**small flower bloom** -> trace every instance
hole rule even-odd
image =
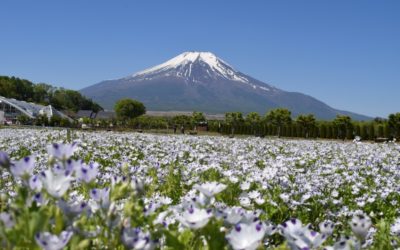
[[[211,210],[209,210],[198,208],[192,205],[191,205],[186,209],[185,209],[182,215],[178,217],[179,221],[185,226],[194,229],[198,229],[204,227],[212,216],[213,215]]]
[[[368,233],[369,229],[372,225],[371,219],[366,215],[364,214],[356,214],[352,219],[350,225],[353,232],[359,239],[364,240],[366,237]]]
[[[40,192],[42,188],[43,185],[40,179],[37,175],[33,175],[29,180],[29,185],[30,189],[35,191]]]
[[[64,248],[66,246],[73,234],[73,232],[67,231],[63,231],[59,236],[51,234],[48,232],[40,233],[36,234],[35,239],[37,243],[42,249],[47,250],[60,250]]]
[[[319,233],[310,229],[308,225],[304,226],[303,225],[300,220],[296,219],[290,219],[282,224],[280,227],[281,230],[281,234],[285,237],[288,242],[289,246],[293,249],[309,249],[318,247],[327,239],[327,235]]]
[[[400,218],[397,218],[395,222],[391,225],[391,234],[396,236],[400,236]]]
[[[53,174],[52,170],[48,170],[44,172],[39,173],[44,187],[50,195],[54,197],[59,198],[64,195],[67,190],[69,189],[72,178],[67,170],[64,174]]]
[[[333,230],[335,226],[333,222],[328,220],[323,222],[322,221],[319,225],[319,228],[321,233],[326,235],[328,236],[332,234],[333,232]]]
[[[7,228],[12,228],[15,224],[15,222],[13,218],[9,213],[3,212],[1,213],[0,214],[0,220],[4,225]]]
[[[97,202],[100,207],[104,209],[108,209],[110,205],[110,189],[108,188],[105,188],[101,189],[92,189],[90,192],[90,196],[93,200]]]
[[[143,232],[140,228],[124,228],[122,234],[122,241],[126,247],[137,250],[150,250],[155,248],[157,243],[157,241],[151,240],[151,235],[148,233]]]
[[[53,143],[53,144],[48,146],[47,149],[49,155],[53,157],[61,160],[65,160],[71,157],[73,154],[77,149],[77,143],[67,144],[61,144]]]
[[[69,217],[73,218],[77,216],[83,212],[84,210],[88,208],[88,204],[84,201],[80,202],[75,201],[69,202],[67,202],[61,199],[62,200],[59,200],[57,204],[64,213],[66,215]]]
[[[47,201],[43,196],[41,193],[37,193],[32,197],[31,201],[35,201],[38,206],[40,206],[47,203]]]
[[[196,189],[202,193],[206,196],[210,198],[224,190],[226,187],[226,185],[215,182],[209,182],[199,185],[198,184],[194,185],[194,189]]]
[[[98,168],[99,164],[95,163],[90,163],[92,164],[86,165],[84,164],[77,168],[76,169],[76,175],[77,179],[78,179],[87,183],[88,183],[94,179],[98,173]]]
[[[22,158],[18,161],[11,163],[10,170],[14,177],[20,177],[24,175],[31,175],[32,171],[33,171],[35,162],[35,158],[31,156],[30,156]]]
[[[255,221],[257,222],[252,222],[248,224],[244,223],[240,223],[234,226],[234,227],[231,231],[226,237],[233,249],[241,249],[252,250],[257,248],[260,244],[266,233],[266,225],[260,221]]]

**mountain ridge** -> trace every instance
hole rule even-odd
[[[160,111],[176,110],[187,111],[200,111],[213,114],[237,111],[247,113],[254,111],[263,114],[270,109],[281,107],[290,109],[294,116],[304,113],[313,113],[318,119],[332,119],[338,114],[348,115],[357,120],[370,120],[370,117],[350,112],[335,109],[313,97],[297,92],[288,92],[263,82],[234,69],[234,67],[210,52],[185,52],[165,62],[119,79],[103,81],[80,90],[80,92],[98,102],[105,108],[112,108],[117,99],[126,98],[133,98],[143,102],[149,110]]]

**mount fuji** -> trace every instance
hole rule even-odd
[[[148,110],[157,111],[200,111],[208,113],[221,113],[237,111],[247,113],[254,111],[263,114],[270,109],[281,107],[290,109],[293,115],[312,113],[319,119],[332,119],[338,114],[348,115],[357,120],[370,120],[370,117],[350,112],[337,110],[310,96],[301,93],[285,91],[260,81],[238,71],[221,59],[209,52],[185,52],[159,65],[120,79],[103,81],[80,90],[82,94],[92,99],[107,109],[112,109],[116,101],[122,98],[132,98],[143,102]]]

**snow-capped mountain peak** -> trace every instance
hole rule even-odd
[[[210,52],[185,52],[161,64],[151,68],[138,72],[130,77],[148,78],[152,78],[152,76],[165,73],[171,75],[171,69],[174,75],[180,77],[196,80],[193,74],[194,72],[195,65],[200,65],[206,70],[207,74],[211,77],[217,77],[217,76],[232,80],[248,83],[249,81],[246,77],[232,67],[227,63]]]

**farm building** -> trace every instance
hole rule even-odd
[[[52,116],[58,116],[72,121],[72,119],[67,116],[50,105],[46,106],[33,103],[29,102],[21,101],[11,98],[7,98],[0,96],[0,112],[2,112],[2,119],[3,119],[2,123],[16,123],[19,116],[25,116],[31,119],[35,119],[39,116],[47,116],[49,120]]]

